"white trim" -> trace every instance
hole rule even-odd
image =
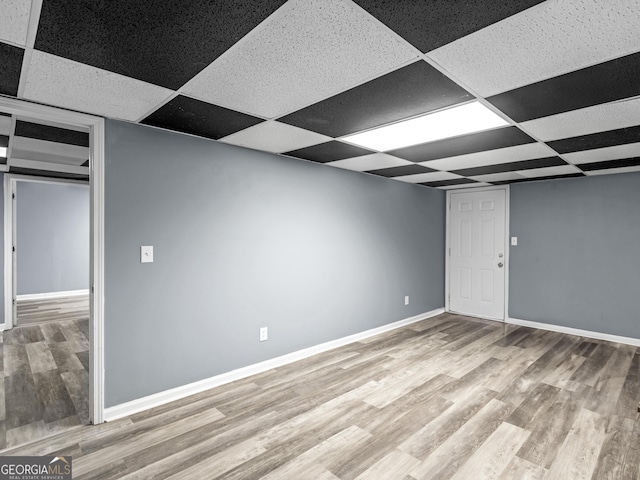
[[[89,294],[89,289],[83,289],[79,290],[67,291],[50,292],[44,293],[28,294],[16,295],[16,301],[41,300],[59,298],[79,296],[84,296]]]
[[[90,370],[91,374],[89,378],[90,391],[89,406],[91,420],[93,424],[99,424],[104,422],[104,289],[104,253],[105,169],[105,120],[99,117],[90,130],[90,144],[91,148],[90,169],[90,205],[91,217],[90,240],[91,246],[90,253],[91,257],[90,266],[90,306],[92,322],[90,322],[90,342],[93,348],[90,358]]]
[[[89,416],[93,425],[104,422],[104,252],[104,188],[105,138],[104,119],[96,116],[64,110],[53,107],[28,102],[18,99],[0,96],[0,111],[10,114],[80,128],[88,129],[90,136],[90,189],[91,205],[90,286],[91,293],[90,336]],[[35,24],[35,13],[41,4],[41,0],[37,0],[32,3],[32,20]],[[7,209],[5,205],[5,228],[7,225]],[[5,263],[5,280],[7,277],[7,268]],[[5,327],[7,327],[7,319],[5,315]],[[7,256],[5,246],[5,261]]]
[[[13,325],[13,258],[12,254],[13,236],[13,218],[12,185],[11,179],[7,174],[4,177],[4,241],[4,305],[4,329],[11,329]]]
[[[379,327],[321,344],[284,355],[202,380],[134,400],[105,409],[104,414],[105,421],[111,421],[193,395],[209,389],[235,381],[315,355],[358,341],[414,323],[436,316],[444,312],[443,308],[434,310]]]
[[[618,343],[626,344],[634,346],[640,346],[640,339],[638,338],[627,337],[604,333],[585,330],[575,328],[519,319],[508,317],[506,323],[544,330],[574,335],[593,339],[602,340]]]
[[[510,244],[509,240],[510,230],[509,218],[510,214],[510,189],[509,185],[493,186],[472,188],[450,189],[446,191],[446,218],[445,227],[446,231],[445,248],[445,311],[455,313],[460,313],[450,310],[449,273],[450,229],[451,195],[461,193],[469,193],[483,191],[505,190],[505,236],[504,263],[505,269],[503,318],[500,319],[489,317],[480,316],[476,314],[462,313],[464,315],[472,315],[476,317],[503,322],[508,318],[509,294],[509,258]]]

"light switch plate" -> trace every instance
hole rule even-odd
[[[152,263],[153,261],[153,246],[141,246],[140,250],[140,254],[141,258],[140,259],[141,263]]]
[[[517,237],[511,237],[511,245],[513,246],[517,246]]]

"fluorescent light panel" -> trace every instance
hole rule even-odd
[[[6,157],[7,151],[7,147],[0,147],[0,157]]]
[[[364,132],[344,137],[343,140],[363,147],[380,151],[385,151],[476,132],[507,125],[506,121],[479,102],[475,101],[463,105],[450,108],[433,113],[388,125]]]

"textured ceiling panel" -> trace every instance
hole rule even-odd
[[[563,0],[546,2],[458,40],[427,54],[456,78],[483,96],[489,96],[586,67],[637,51],[640,26],[639,6],[637,1],[621,0]]]
[[[222,142],[275,153],[279,153],[293,150],[329,141],[331,138],[320,134],[275,121],[265,121],[249,128],[243,130],[237,133],[221,138]]]
[[[16,120],[15,135],[19,137],[24,137],[79,146],[89,147],[89,133],[57,127],[31,122],[20,120]]]
[[[124,120],[136,120],[170,95],[170,91],[166,89],[117,74],[100,70],[90,66],[74,62],[34,50],[25,86],[24,98],[56,106]]]
[[[251,116],[184,96],[178,96],[144,119],[142,123],[159,127],[214,139],[218,139],[232,134],[262,122],[262,120]]]
[[[6,42],[24,46],[26,45],[27,34],[31,5],[29,1],[21,0],[0,0],[0,28],[0,40]]]
[[[440,170],[447,170],[451,171],[460,169],[499,164],[546,157],[556,155],[556,152],[545,144],[541,143],[529,143],[522,145],[490,150],[422,162],[422,165]]]
[[[337,137],[410,117],[473,99],[470,94],[425,62],[419,61],[311,106],[281,118],[280,121],[328,135]]]
[[[329,165],[345,169],[357,171],[367,171],[401,166],[413,164],[411,162],[382,153],[376,153],[330,162]]]
[[[556,77],[488,98],[491,103],[515,121],[520,122],[613,101],[640,95],[640,52]]]
[[[417,57],[418,53],[405,43],[398,40],[353,4],[339,0],[292,0],[277,13],[206,69],[183,89],[185,93],[212,103],[267,118],[273,118],[294,111],[394,69]]]
[[[177,89],[208,65],[284,3],[284,0],[235,0],[231,2],[219,0],[164,1],[160,2],[120,0],[97,1],[79,0],[45,0],[43,4],[35,47],[36,49],[168,88]]]
[[[349,144],[337,141],[333,141],[295,150],[284,153],[285,155],[322,163],[334,161],[364,155],[368,155],[372,153],[370,150],[365,149]]]
[[[616,145],[616,146],[593,149],[564,154],[563,157],[568,161],[575,164],[579,164],[596,162],[620,159],[635,157],[640,157],[640,143],[628,143],[630,144]]]
[[[24,50],[18,47],[0,42],[0,65],[2,65],[2,73],[0,76],[0,94],[15,96],[17,95],[22,65]]]
[[[619,101],[585,108],[538,119],[522,123],[522,127],[542,141],[548,141],[595,133],[608,130],[623,128],[640,124],[640,97],[624,101]]]
[[[613,146],[639,142],[640,138],[640,126],[631,127],[613,130],[558,140],[549,143],[547,144],[559,153],[567,153]]]
[[[463,1],[457,0],[414,1],[380,0],[355,0],[357,3],[423,52],[428,52],[492,24],[541,2],[543,0],[512,0],[504,2],[480,0]]]

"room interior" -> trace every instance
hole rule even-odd
[[[149,449],[149,458],[115,462],[105,478],[121,478],[146,468],[169,476],[152,439],[164,421],[178,422],[168,439],[188,434],[180,422],[209,426],[215,447],[194,435],[181,460],[187,479],[208,470],[225,479],[256,469],[263,474],[314,470],[319,478],[348,478],[392,472],[402,478],[464,477],[487,448],[489,455],[507,441],[508,459],[485,478],[518,478],[515,472],[529,471],[533,478],[590,478],[606,469],[637,469],[640,457],[629,448],[637,434],[638,300],[640,261],[637,252],[640,169],[639,37],[636,1],[527,1],[465,4],[363,0],[216,2],[195,6],[175,2],[160,8],[137,2],[44,1],[4,2],[0,25],[1,93],[5,98],[98,117],[82,145],[65,140],[81,127],[37,119],[27,122],[14,112],[1,117],[4,173],[90,180],[92,191],[104,194],[92,207],[92,229],[100,221],[104,263],[92,313],[92,331],[104,330],[103,344],[91,335],[93,360],[103,362],[102,411],[94,427],[108,438],[118,428],[140,433],[139,445],[114,436],[112,445],[71,436],[48,440],[12,451],[51,453],[63,447],[89,479],[125,449]],[[280,389],[297,374],[322,381],[312,363],[348,370],[363,360],[357,373],[337,377],[365,400],[350,408],[388,408],[390,422],[408,413],[425,415],[412,432],[407,423],[392,447],[379,439],[373,453],[358,465],[304,460],[304,453],[324,440],[351,442],[362,455],[368,439],[380,437],[382,425],[354,415],[334,429],[315,429],[316,443],[294,442],[294,457],[250,435],[229,446],[215,432],[233,428],[231,404],[244,405],[253,414],[272,405],[265,399],[248,406],[241,399],[263,387],[286,406],[287,397]],[[501,323],[447,313],[447,192],[495,187],[508,189],[508,236],[519,239],[508,251],[506,313]],[[355,136],[390,124],[477,104],[504,122],[497,126],[405,146],[364,147]],[[538,451],[545,408],[564,408],[572,409],[551,453]],[[74,151],[72,161],[17,151],[50,128],[58,129],[46,152]],[[457,457],[450,457],[452,445],[468,434],[480,417],[490,428]],[[458,425],[452,419],[480,389],[484,402]],[[399,397],[378,398],[389,381],[404,393]],[[140,263],[140,246],[153,246],[153,263]],[[477,379],[492,368],[511,383]],[[430,417],[411,402],[423,401],[443,416]],[[275,435],[284,434],[264,418],[253,418]],[[390,369],[405,372],[411,382],[389,375]],[[257,333],[266,326],[269,340],[260,343]],[[429,440],[439,445],[432,451],[419,447]],[[592,452],[579,472],[582,450]],[[558,368],[543,375],[538,370],[553,363]],[[291,389],[310,394],[304,382]]]

